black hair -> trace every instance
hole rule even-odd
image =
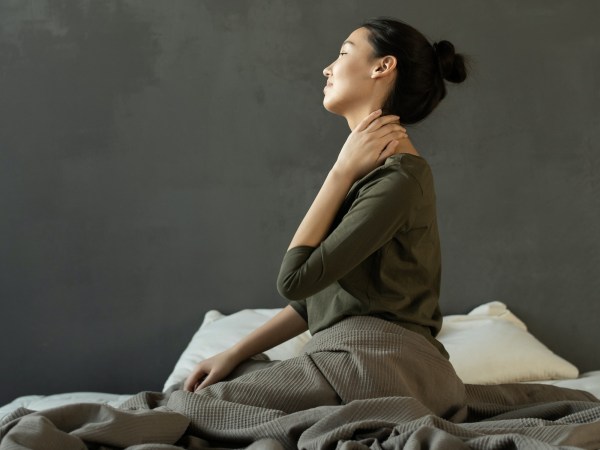
[[[429,115],[446,95],[445,80],[455,83],[461,83],[466,79],[467,71],[464,62],[470,60],[466,55],[455,53],[454,45],[445,39],[431,44],[423,34],[411,26],[399,20],[388,17],[377,17],[365,21],[360,25],[369,31],[368,39],[374,50],[373,57],[377,58],[391,55],[397,59],[397,74],[395,84],[382,108],[384,114],[400,115],[400,122],[404,124],[415,124]]]

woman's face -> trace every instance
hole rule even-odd
[[[374,72],[378,65],[378,60],[373,57],[373,49],[368,40],[369,31],[365,28],[361,27],[352,32],[342,44],[338,58],[323,70],[323,74],[328,80],[324,92],[323,106],[329,111],[339,115],[348,115],[354,111],[367,109],[371,106],[375,109],[381,107],[372,103],[382,102],[380,91],[381,86],[376,86],[377,77],[373,77]]]

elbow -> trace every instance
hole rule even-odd
[[[292,275],[285,276],[279,275],[277,282],[277,289],[280,295],[289,300],[303,300],[306,296],[299,287],[299,283],[296,277]]]
[[[287,251],[279,271],[277,279],[277,289],[280,295],[289,300],[302,300],[315,293],[314,289],[316,284],[315,275],[319,268],[315,266],[315,262],[311,263],[308,261],[315,248],[308,246],[298,246]]]

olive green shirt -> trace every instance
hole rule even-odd
[[[280,294],[290,300],[290,305],[305,319],[312,334],[324,329],[348,316],[359,315],[370,315],[394,322],[424,336],[448,359],[448,354],[442,344],[435,338],[441,329],[442,317],[438,304],[441,278],[441,255],[436,213],[436,199],[431,169],[425,158],[407,153],[400,153],[387,158],[384,163],[353,184],[341,206],[324,240],[316,247],[302,245],[289,249],[284,255],[277,281],[277,288]]]

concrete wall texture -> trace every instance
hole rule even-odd
[[[245,308],[286,306],[274,283],[286,248],[350,131],[344,119],[327,112],[322,106],[323,68],[336,58],[342,41],[366,18],[389,15],[415,26],[433,42],[446,38],[475,61],[469,78],[463,85],[448,85],[448,95],[429,118],[408,130],[412,140],[434,170],[443,256],[442,313],[463,313],[491,299],[505,302],[543,343],[584,370],[600,369],[598,318],[600,314],[600,41],[600,3],[593,0],[383,1],[174,0],[170,1],[0,0],[0,355],[0,404],[20,395],[80,391],[129,393],[159,389],[208,309],[229,313]]]

